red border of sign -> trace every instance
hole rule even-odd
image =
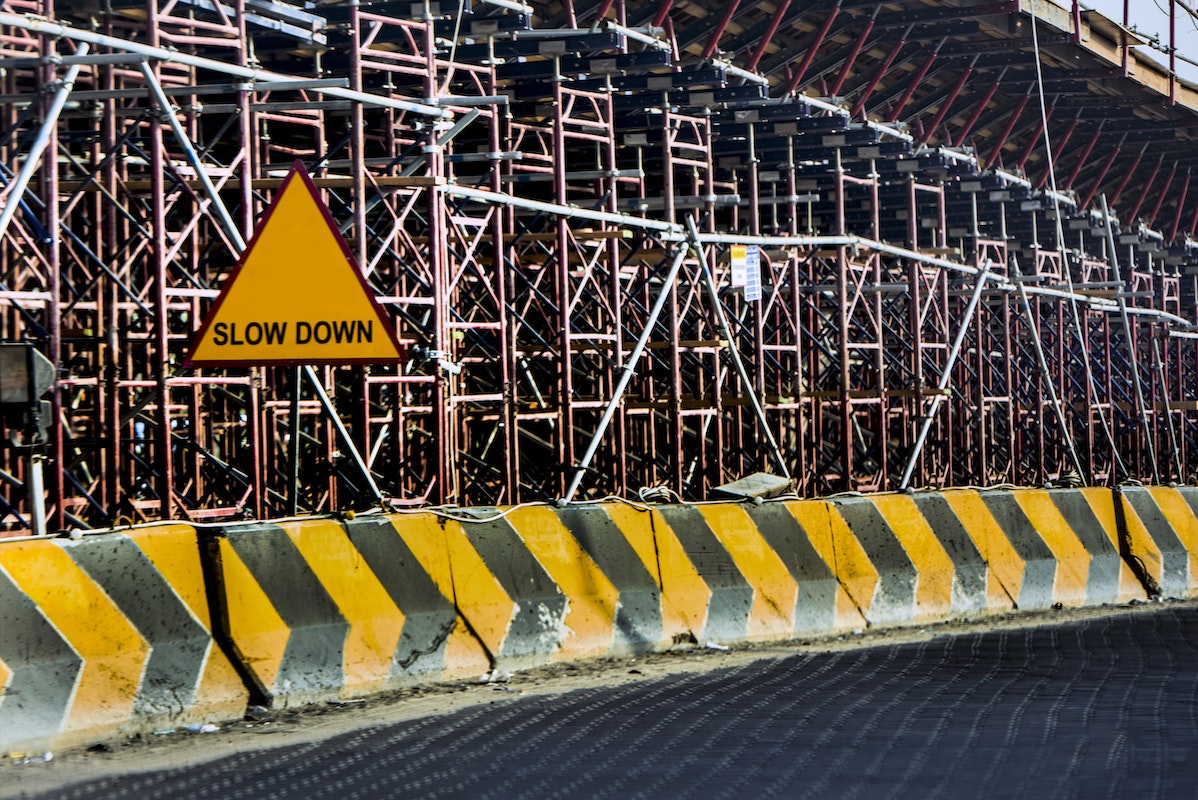
[[[297,159],[279,189],[234,268],[224,283],[221,291],[190,346],[188,355],[183,364],[184,370],[200,367],[287,366],[318,365],[384,364],[401,363],[407,360],[387,314],[378,302],[374,291],[367,281],[324,202],[320,198],[318,190],[301,160]],[[208,331],[224,301],[270,220],[278,203],[297,174],[302,179],[359,282],[368,300],[375,311],[384,330],[394,345],[399,356],[392,359],[366,358],[315,359],[298,359],[193,361],[191,355]]]

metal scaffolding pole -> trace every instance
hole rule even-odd
[[[575,473],[561,503],[566,504],[571,503],[593,458],[629,383],[636,373],[636,365],[644,351],[655,326],[669,298],[670,292],[688,252],[687,246],[677,245],[669,270],[662,281],[658,297],[647,319],[643,330],[635,345],[620,368],[620,378],[605,408],[597,428],[582,458],[575,467]]]
[[[753,382],[740,356],[738,345],[730,327],[719,296],[719,291],[713,279],[693,217],[687,215],[686,222],[693,248],[698,255],[701,267],[703,280],[710,297],[722,332],[729,343],[729,351],[742,384],[742,390],[748,395],[759,423],[761,433],[765,436],[769,446],[769,452],[781,474],[787,479],[791,479],[791,474],[772,431]]]
[[[0,239],[5,235],[29,184],[40,164],[41,158],[57,126],[60,115],[73,88],[82,64],[76,60],[68,69],[66,74],[61,80],[48,108],[37,135],[30,147],[16,179],[9,184],[4,206],[0,213]],[[87,55],[89,45],[85,42],[78,47],[77,55]]]

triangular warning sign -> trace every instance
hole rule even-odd
[[[393,330],[301,162],[296,162],[196,336],[184,367],[210,366],[392,363],[404,360]]]

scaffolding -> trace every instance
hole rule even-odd
[[[291,4],[277,0],[113,0],[104,4],[0,1],[0,341],[34,343],[56,368],[46,441],[12,420],[0,453],[0,531],[29,532],[34,460],[47,459],[46,508],[52,531],[164,519],[265,518],[387,505],[491,505],[635,495],[649,488],[691,500],[752,471],[788,474],[800,496],[929,487],[1198,481],[1198,344],[1196,300],[1198,201],[1188,162],[1165,136],[1198,122],[1187,85],[1168,75],[1169,110],[1155,137],[1140,137],[1131,104],[1110,97],[1100,118],[1087,77],[1053,62],[1045,84],[1027,81],[1026,25],[1041,24],[1016,2],[990,4],[1010,38],[978,37],[974,8],[951,2],[785,4],[697,16],[666,3],[525,4],[508,0]],[[182,369],[191,340],[295,159],[304,163],[409,356],[404,365]],[[1053,85],[1052,147],[1063,153],[1052,188],[1034,98]],[[1068,9],[1046,44],[1075,48]]]

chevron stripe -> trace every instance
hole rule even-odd
[[[178,714],[193,705],[203,675],[212,641],[211,636],[132,539],[124,535],[114,534],[102,537],[89,537],[77,542],[64,542],[62,546],[75,562],[101,587],[145,640],[150,649],[133,705],[134,714],[145,716]]]
[[[1055,504],[1049,491],[1037,489],[1020,490],[1009,492],[1023,510],[1028,521],[1051,551],[1056,561],[1053,596],[1054,602],[1069,606],[1081,606],[1086,603],[1087,579],[1090,569],[1091,557]]]
[[[835,499],[833,504],[845,521],[867,555],[878,575],[877,587],[867,610],[863,609],[867,620],[872,624],[893,624],[915,618],[919,576],[916,567],[891,528],[870,498]]]
[[[582,549],[613,585],[618,594],[613,623],[612,654],[641,653],[668,645],[663,632],[662,596],[660,588],[642,560],[609,513],[613,507],[589,506],[573,506],[557,510],[558,517]]]
[[[869,612],[879,584],[879,573],[837,508],[830,502],[819,500],[808,500],[784,504],[808,535],[809,540],[821,559],[832,570],[863,626],[869,617]],[[848,610],[838,603],[838,617],[844,619]]]
[[[4,611],[4,623],[0,627],[0,664],[6,674],[0,694],[0,754],[18,746],[36,748],[53,746],[56,736],[64,728],[83,669],[83,660],[70,643],[4,569],[0,566],[0,606]]]
[[[1132,599],[1144,599],[1146,595],[1130,568],[1120,556],[1117,545],[1118,537],[1111,490],[1093,488],[1056,490],[1049,492],[1050,498],[1090,557],[1088,572],[1085,577],[1085,605],[1128,602]]]
[[[268,524],[259,524],[217,530],[223,590],[231,637],[244,665],[253,672],[271,706],[286,707],[338,695],[344,683],[345,645],[350,626],[285,528]]]
[[[658,510],[654,509],[646,510],[618,503],[603,505],[604,509],[639,561],[649,573],[659,593],[663,642],[679,643],[694,641],[702,623],[693,621],[695,617],[704,615],[709,593],[705,585],[683,553],[680,545]],[[689,598],[703,595],[702,605],[689,603]]]
[[[432,514],[385,517],[360,517],[344,524],[348,537],[403,616],[402,630],[391,658],[389,685],[400,685],[420,676],[452,677],[475,676],[488,671],[489,662],[479,643],[471,637],[458,615],[451,598],[453,591],[451,573],[442,530]],[[433,575],[439,575],[444,583],[437,582]]]
[[[213,644],[194,528],[180,525],[83,536],[80,540],[44,540],[0,545],[0,603],[7,619],[0,627],[0,658],[9,674],[0,708],[0,740],[63,746],[94,738],[153,727],[241,717],[248,693],[225,656]]]
[[[869,498],[910,561],[916,571],[914,620],[945,618],[953,613],[953,593],[956,566],[910,496],[896,494],[881,494]]]
[[[1189,554],[1188,567],[1188,581],[1186,589],[1178,595],[1186,597],[1198,597],[1198,488],[1190,486],[1176,487],[1154,487],[1149,490],[1161,511],[1172,527],[1179,541]]]
[[[459,559],[469,557],[460,546],[451,546],[455,594],[461,612],[476,630],[490,630],[500,635],[491,645],[497,665],[520,666],[543,663],[563,646],[568,635],[565,620],[569,610],[569,601],[552,578],[532,554],[518,533],[506,519],[488,519],[496,513],[490,509],[463,509],[458,513],[478,518],[478,522],[454,523],[477,554],[495,585],[499,586],[507,603],[501,602],[489,592],[480,603],[474,586],[463,578],[458,568]]]
[[[387,686],[405,620],[404,616],[374,573],[364,562],[340,523],[326,518],[281,524],[348,626],[344,641],[341,687],[342,695],[348,697],[371,693]]]
[[[795,627],[794,612],[798,598],[798,585],[785,564],[760,532],[757,523],[742,504],[708,504],[697,507],[711,530],[753,590],[753,598],[746,635],[749,640],[782,639],[791,636]]]
[[[84,664],[64,730],[80,733],[115,730],[132,719],[144,669],[149,656],[149,646],[125,615],[104,592],[69,556],[58,541],[39,540],[0,548],[0,563],[16,583],[84,659]]]
[[[1138,560],[1163,595],[1181,597],[1198,596],[1198,519],[1181,491],[1166,487],[1145,488],[1121,487],[1119,491],[1119,501],[1122,505],[1131,551],[1129,555]]]
[[[754,600],[754,589],[745,578],[698,508],[690,506],[665,506],[660,512],[680,546],[684,555],[706,587],[706,601],[702,609],[692,608],[693,619],[702,619],[702,623],[692,629],[701,641],[731,642],[744,640],[748,635]],[[704,593],[695,592],[691,594],[691,601],[701,600]]]
[[[248,690],[221,647],[216,645],[212,631],[209,601],[197,534],[194,528],[184,525],[158,526],[132,530],[126,534],[145,555],[203,630],[207,641],[205,665],[189,711],[176,721],[210,721],[220,719],[235,719],[243,716],[248,696]]]
[[[986,561],[948,501],[940,494],[921,493],[913,496],[913,502],[948,556],[952,561],[953,573],[951,589],[951,612],[956,613],[968,613],[982,611],[1009,611],[1012,605],[1005,593],[996,599],[989,591],[989,571]]]
[[[986,585],[987,609],[995,612],[1013,610],[1021,594],[1026,564],[1001,527],[979,492],[972,490],[953,490],[926,497],[940,499],[950,509],[986,566]],[[937,516],[928,518],[937,530]]]
[[[568,634],[554,654],[555,659],[610,654],[615,641],[615,619],[619,598],[617,589],[571,534],[554,509],[546,506],[530,506],[516,509],[508,517],[510,524],[518,532],[532,556],[541,565],[568,600],[567,611],[563,621]]]
[[[1055,602],[1056,558],[1052,550],[1044,543],[1019,503],[1011,493],[1005,492],[986,491],[981,493],[982,500],[1022,564],[1018,578],[1007,583],[1018,608],[1026,610],[1041,610],[1050,608]]]
[[[798,517],[803,515],[802,509],[813,507],[811,503],[773,503],[751,508],[749,511],[761,535],[779,558],[797,585],[797,594],[794,600],[792,633],[797,635],[821,632],[830,632],[864,627],[865,623],[828,563],[819,554]]]

